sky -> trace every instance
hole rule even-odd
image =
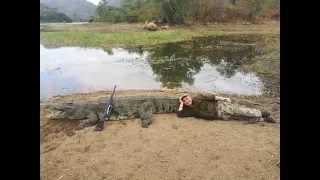
[[[100,0],[86,0],[90,2],[91,2],[96,5],[98,4]]]

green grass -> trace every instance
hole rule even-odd
[[[40,43],[47,45],[72,46],[93,47],[107,48],[122,47],[131,47],[140,45],[145,46],[154,45],[169,42],[175,42],[180,41],[189,40],[195,37],[218,36],[222,35],[235,34],[264,34],[267,32],[252,32],[248,31],[236,32],[229,32],[218,30],[194,30],[190,29],[184,30],[177,29],[175,30],[167,30],[152,32],[143,31],[145,32],[100,32],[40,32]],[[279,32],[275,31],[275,32],[272,31],[267,33],[278,34]]]

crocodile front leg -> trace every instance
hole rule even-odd
[[[84,120],[82,120],[80,124],[76,126],[78,127],[75,128],[76,131],[84,129],[86,127],[92,126],[95,125],[98,121],[98,117],[96,113],[95,112],[91,112],[88,114],[88,118]]]
[[[141,126],[144,128],[148,128],[148,125],[152,122],[153,118],[153,114],[152,113],[154,108],[154,104],[152,102],[148,101],[140,105],[138,112],[139,110],[139,116],[141,120]]]

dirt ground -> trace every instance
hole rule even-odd
[[[48,111],[40,108],[40,176],[41,180],[62,179],[77,180],[86,179],[93,180],[104,179],[121,180],[134,179],[140,180],[159,179],[167,179],[174,180],[178,179],[195,180],[221,180],[236,179],[269,180],[280,179],[280,167],[275,165],[280,163],[280,101],[258,96],[241,96],[232,94],[228,96],[234,101],[253,107],[270,110],[272,114],[277,120],[276,124],[263,122],[253,123],[242,121],[208,121],[192,118],[177,118],[175,114],[158,114],[149,128],[141,128],[139,119],[116,121],[106,121],[104,130],[96,133],[93,126],[80,131],[73,131],[73,128],[80,122],[67,120],[50,120],[45,117]],[[59,101],[85,99],[107,95],[111,92],[97,92],[89,94],[78,94],[64,97],[60,96],[54,98],[50,101]],[[167,91],[117,91],[117,95],[147,93],[169,94]],[[184,92],[168,92],[172,94],[180,94]]]

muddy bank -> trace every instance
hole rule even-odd
[[[264,122],[252,123],[237,121],[207,121],[190,118],[179,119],[173,114],[166,114],[156,115],[153,124],[148,128],[142,129],[139,124],[140,120],[106,121],[104,130],[98,133],[93,131],[94,127],[89,127],[82,131],[73,132],[72,130],[78,122],[48,120],[45,116],[47,112],[43,109],[40,113],[40,179],[144,179],[212,179],[258,179],[280,179],[280,169],[276,164],[280,162],[280,123],[273,124]],[[276,118],[279,119],[279,112],[276,112]]]

